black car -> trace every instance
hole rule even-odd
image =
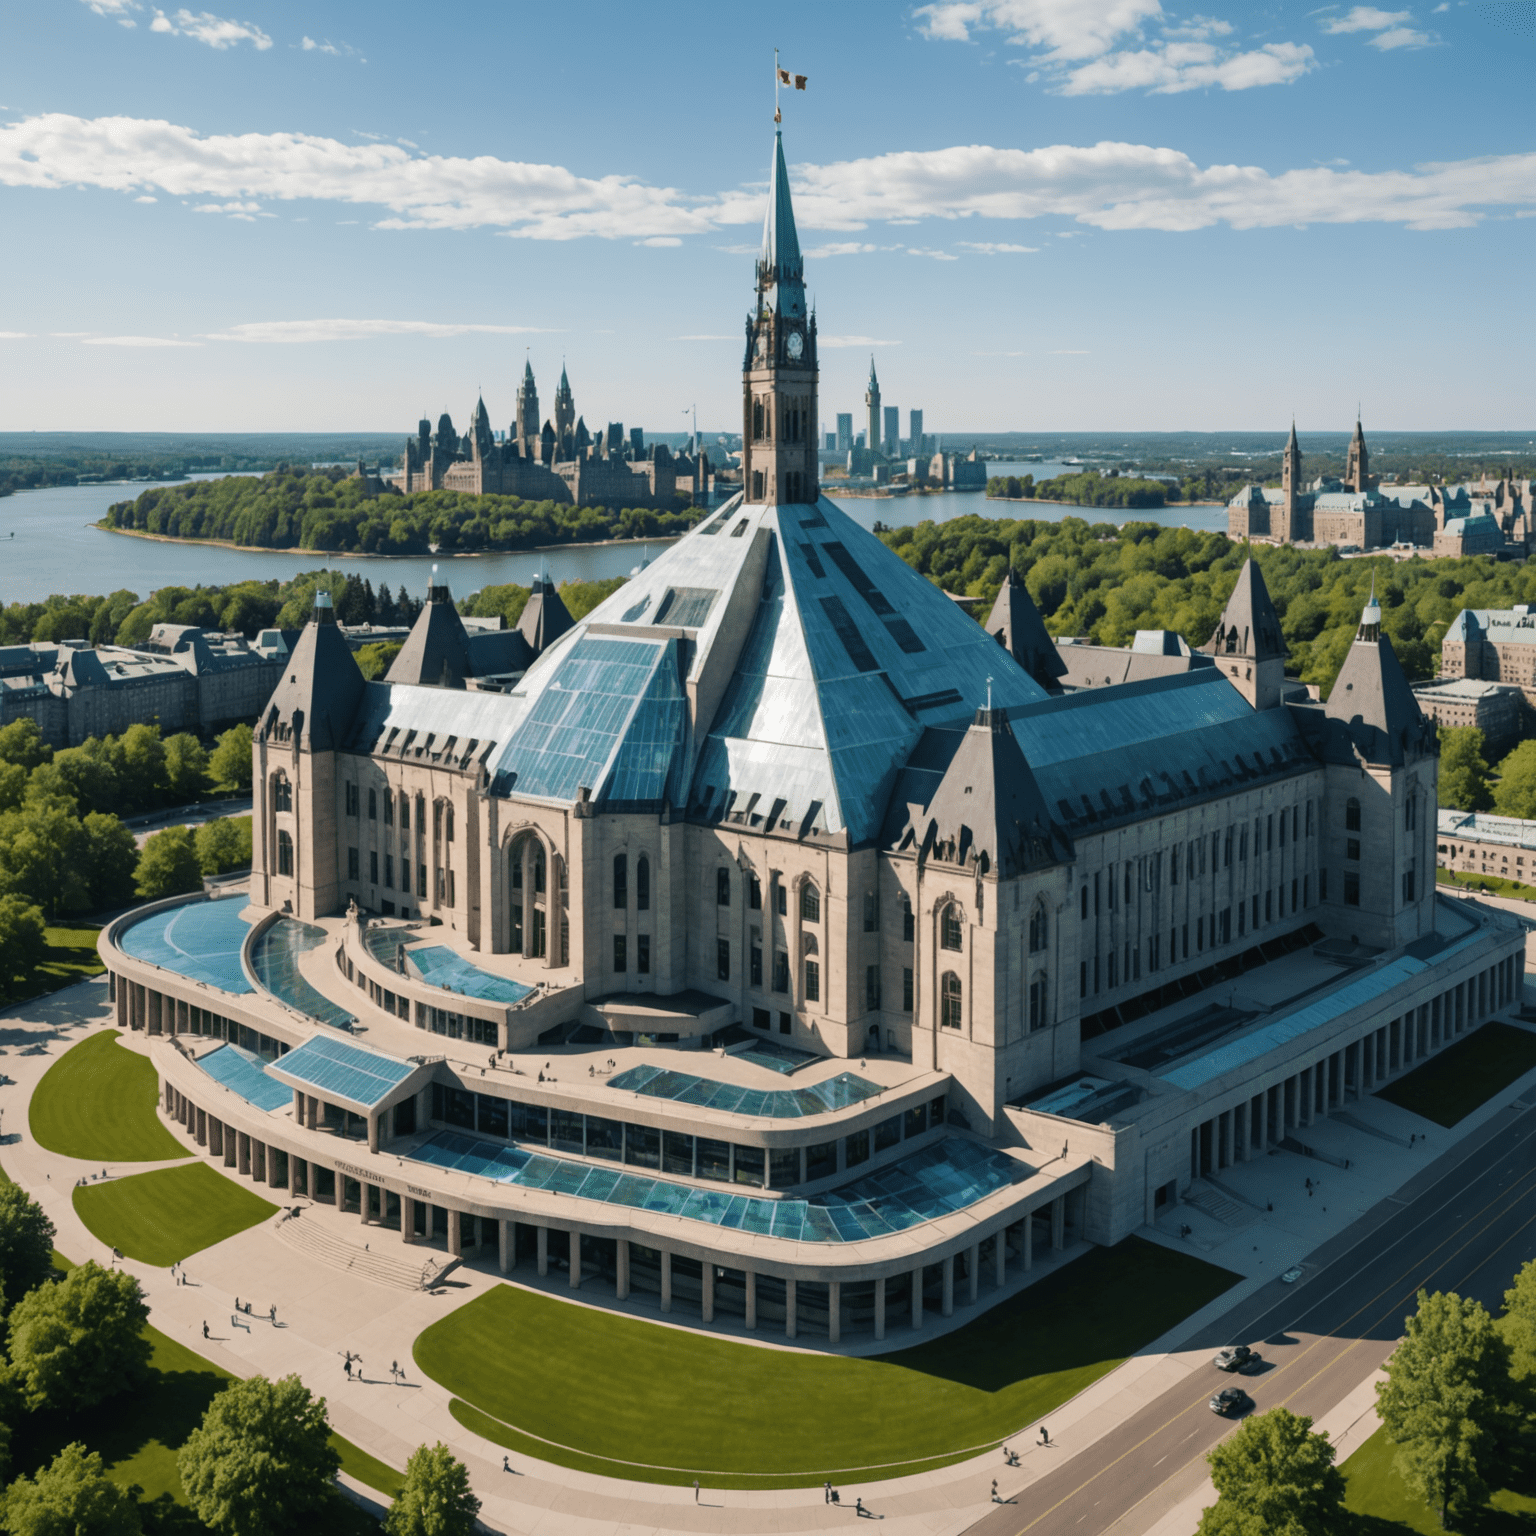
[[[1241,1373],[1260,1363],[1260,1357],[1247,1345],[1239,1344],[1221,1349],[1213,1359],[1213,1363],[1219,1370]]]
[[[1221,1416],[1240,1416],[1252,1407],[1252,1401],[1241,1388],[1228,1387],[1213,1395],[1209,1401],[1210,1410]]]

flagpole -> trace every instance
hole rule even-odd
[[[781,122],[781,115],[779,101],[780,74],[779,51],[776,46],[774,50],[775,60],[774,70],[775,104],[774,120],[777,125]]]

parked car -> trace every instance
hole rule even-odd
[[[1260,1358],[1248,1345],[1239,1344],[1221,1349],[1213,1359],[1213,1363],[1218,1369],[1228,1372],[1242,1372],[1259,1362]]]
[[[1224,1417],[1240,1416],[1253,1406],[1250,1398],[1241,1388],[1228,1387],[1213,1395],[1209,1401],[1210,1411]]]

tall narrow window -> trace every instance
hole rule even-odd
[[[1360,801],[1356,798],[1351,797],[1346,801],[1345,816],[1345,830],[1350,831],[1359,831],[1361,827],[1361,810]]]
[[[724,907],[730,907],[730,873],[728,867],[722,866],[716,869],[716,898],[717,906]]]
[[[820,923],[821,907],[819,893],[815,885],[808,881],[802,886],[800,904],[800,914],[803,922]]]
[[[613,857],[613,908],[624,909],[628,904],[628,876],[627,855],[621,853]]]
[[[754,910],[762,910],[762,890],[760,878],[753,874],[749,881],[749,909]]]
[[[627,943],[626,936],[622,934],[613,935],[613,970],[618,973],[627,970]]]
[[[638,857],[636,865],[636,906],[638,911],[648,911],[650,907],[650,866],[648,856],[643,854]]]
[[[804,995],[807,1002],[819,1002],[820,990],[819,984],[820,968],[818,960],[807,958],[804,962]]]
[[[409,795],[402,791],[399,796],[399,820],[402,831],[409,829],[411,824]]]
[[[914,942],[915,934],[915,921],[910,899],[903,896],[903,940],[908,943]]]
[[[640,933],[637,937],[637,973],[642,974],[649,974],[651,970],[651,944],[650,935]]]
[[[947,950],[960,951],[963,947],[963,931],[959,908],[952,903],[945,908],[941,918],[941,947]]]
[[[1047,928],[1048,918],[1044,903],[1036,905],[1031,915],[1029,926],[1029,949],[1031,953],[1038,953],[1047,947]]]
[[[369,788],[368,793],[368,819],[373,820],[378,820],[377,796],[377,792],[375,788]]]
[[[864,901],[864,932],[869,933],[878,931],[878,898],[875,892],[865,892]]]
[[[728,981],[731,973],[730,966],[730,945],[728,939],[718,938],[717,943],[717,980]]]
[[[1048,997],[1046,972],[1037,972],[1029,987],[1029,1027],[1032,1032],[1044,1028],[1049,1021],[1048,1014]]]
[[[273,807],[276,812],[292,812],[292,785],[285,775],[279,773],[273,780]]]
[[[383,819],[386,826],[390,826],[394,824],[395,817],[394,812],[394,795],[386,788],[383,794]]]
[[[962,1029],[963,1019],[963,1008],[962,985],[958,976],[953,972],[944,972],[941,981],[941,1027],[957,1030]]]
[[[290,877],[293,873],[293,843],[289,832],[280,830],[277,834],[277,874]]]

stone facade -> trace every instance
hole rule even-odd
[[[1521,690],[1527,702],[1536,705],[1536,613],[1530,605],[1519,605],[1507,610],[1461,610],[1444,636],[1441,649],[1441,671],[1446,678],[1479,680],[1511,685]]]
[[[1461,677],[1414,684],[1414,693],[1421,709],[1439,728],[1475,727],[1484,733],[1486,752],[1491,760],[1510,751],[1523,734],[1526,712],[1522,689],[1512,685],[1475,680]]]

